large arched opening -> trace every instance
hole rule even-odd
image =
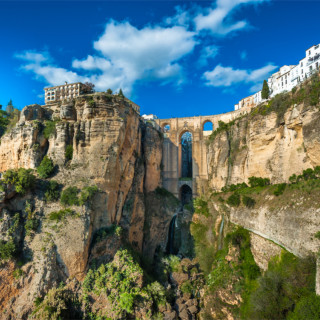
[[[190,203],[192,200],[192,191],[191,187],[185,184],[186,185],[181,186],[180,191],[180,197],[181,203],[184,207],[184,205]]]
[[[192,161],[192,133],[188,131],[186,131],[181,135],[180,139],[181,153],[180,157],[181,161],[180,177],[183,178],[192,178],[193,174]]]

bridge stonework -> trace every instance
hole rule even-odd
[[[227,123],[242,115],[247,113],[249,109],[243,108],[238,110],[222,114],[217,115],[162,119],[157,119],[156,122],[164,132],[163,153],[163,161],[162,159],[163,169],[162,175],[163,181],[163,187],[172,193],[177,197],[180,198],[180,190],[183,185],[188,185],[192,190],[193,197],[198,196],[201,183],[201,181],[209,179],[208,178],[207,149],[206,142],[207,137],[213,132],[203,130],[205,123],[211,122],[214,130],[218,128],[218,122],[221,121]],[[182,161],[181,136],[186,132],[190,132],[192,135],[192,178],[186,179],[182,179]],[[171,126],[167,132],[164,128],[166,126]]]

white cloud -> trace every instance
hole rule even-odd
[[[261,68],[253,70],[238,69],[234,69],[231,67],[224,67],[219,64],[211,71],[207,71],[203,74],[203,78],[207,81],[206,84],[207,86],[222,87],[229,87],[232,85],[243,83],[252,84],[250,91],[255,92],[259,85],[261,87],[261,82],[269,76],[269,75],[278,67],[272,64],[268,64]]]
[[[239,30],[244,28],[249,24],[245,21],[240,21],[234,22],[230,21],[226,21],[228,17],[239,5],[246,4],[261,3],[267,0],[217,0],[215,8],[206,8],[201,11],[194,19],[195,25],[197,31],[206,30],[210,31],[213,35],[225,35],[233,31]]]
[[[166,17],[164,20],[165,25],[168,25],[173,26],[171,25],[180,26],[189,27],[192,20],[193,19],[192,14],[192,9],[186,9],[185,7],[179,6],[177,6],[175,7],[176,13],[174,16],[170,17]]]
[[[24,60],[23,69],[33,73],[37,79],[44,81],[51,85],[57,85],[64,82],[89,81],[94,83],[97,90],[101,91],[110,88],[114,90],[121,88],[129,95],[135,83],[146,81],[157,81],[161,84],[168,83],[179,85],[185,81],[184,57],[192,53],[196,45],[202,45],[200,56],[198,60],[198,66],[203,66],[218,54],[218,48],[215,44],[207,45],[207,35],[201,31],[209,30],[212,35],[225,35],[233,31],[241,29],[248,24],[244,21],[230,21],[232,13],[239,5],[245,4],[260,3],[267,0],[217,0],[214,7],[204,8],[197,5],[191,5],[187,7],[176,6],[176,14],[172,17],[168,17],[158,25],[147,25],[139,29],[128,22],[118,22],[111,20],[107,23],[104,32],[93,44],[94,53],[85,58],[81,57],[75,58],[72,62],[72,68],[68,69],[57,66],[47,52],[26,51],[15,56],[18,58]],[[234,79],[227,80],[219,77],[217,69],[204,74],[208,85],[212,85],[210,77],[215,79],[215,83],[222,83],[226,81],[233,83]],[[240,76],[243,74],[243,70],[232,70]]]
[[[74,82],[81,81],[83,82],[88,81],[88,77],[80,76],[76,73],[63,68],[57,67],[51,64],[52,60],[49,54],[46,52],[37,53],[33,51],[26,51],[20,54],[17,54],[14,56],[25,61],[25,64],[21,67],[26,71],[30,71],[34,73],[37,79],[45,80],[48,84],[53,85],[59,85],[65,81],[70,82]]]
[[[210,45],[212,46],[207,46],[202,49],[198,62],[199,66],[204,66],[208,64],[208,60],[216,57],[219,51],[219,47],[214,45]]]
[[[186,55],[192,52],[197,43],[194,37],[194,33],[181,26],[165,27],[146,27],[138,29],[127,22],[121,23],[110,21],[106,26],[105,30],[101,37],[94,43],[95,55],[89,55],[86,59],[82,60],[75,59],[72,63],[72,67],[79,70],[80,74],[54,65],[48,53],[37,53],[33,51],[27,51],[21,54],[16,55],[17,58],[25,60],[25,64],[21,67],[25,70],[33,72],[38,79],[43,79],[51,85],[61,84],[65,81],[71,82],[80,81],[90,81],[95,84],[97,90],[105,90],[109,87],[117,91],[120,87],[129,95],[135,82],[141,80],[158,80],[162,82],[173,82],[176,84],[183,82],[183,74],[180,60]]]

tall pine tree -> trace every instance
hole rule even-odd
[[[268,99],[269,97],[270,92],[267,81],[265,80],[264,79],[263,86],[261,94],[262,99]]]

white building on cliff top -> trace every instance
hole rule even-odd
[[[313,73],[319,70],[320,64],[320,44],[313,46],[306,50],[306,56],[302,59],[301,59],[297,65],[283,66],[275,73],[270,76],[267,80],[270,92],[270,97],[273,97],[278,94],[283,92],[290,91],[296,86],[306,79],[310,77]],[[239,101],[239,102],[235,107],[235,111],[243,107],[254,107],[263,101],[261,94],[261,90],[251,96],[245,98]]]

